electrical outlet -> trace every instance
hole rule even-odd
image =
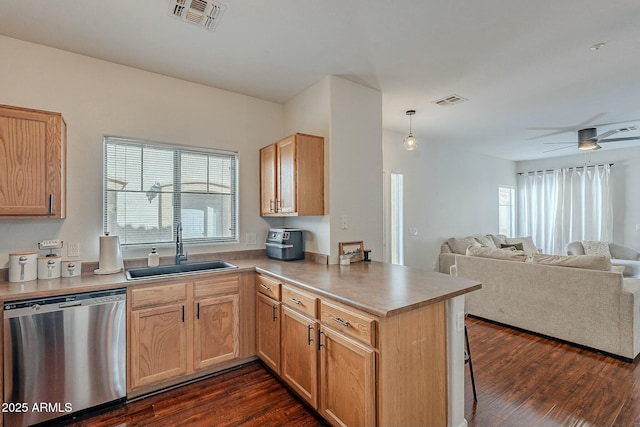
[[[349,219],[347,215],[341,215],[341,229],[345,230],[349,228]]]
[[[463,332],[464,328],[464,324],[465,318],[464,312],[458,312],[457,315],[456,328],[457,332]]]
[[[70,257],[79,257],[80,255],[80,246],[79,242],[73,242],[68,244],[67,249],[67,255]]]
[[[246,244],[249,245],[253,245],[257,244],[257,238],[256,233],[246,233]]]

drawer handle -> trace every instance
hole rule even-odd
[[[262,283],[260,283],[261,288],[267,291],[270,291],[271,290],[270,287],[269,287]]]
[[[335,317],[331,319],[338,323],[344,326],[349,327],[350,325],[350,323],[339,318]]]
[[[300,305],[301,303],[301,301],[297,299],[290,297],[288,299],[295,304]]]

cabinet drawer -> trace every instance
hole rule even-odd
[[[270,297],[278,301],[280,301],[281,284],[276,280],[272,278],[259,274],[256,278],[256,288],[257,292],[261,293]]]
[[[295,288],[283,284],[281,291],[282,293],[282,302],[295,310],[314,318],[317,318],[317,304],[318,298],[310,294],[308,294]]]
[[[187,290],[187,283],[178,283],[139,288],[134,288],[131,292],[131,305],[132,309],[141,307],[158,305],[184,301],[186,300]]]
[[[198,280],[194,281],[195,289],[194,294],[195,298],[199,298],[217,295],[239,293],[239,276],[225,276],[223,277],[217,277]]]
[[[321,300],[321,308],[320,319],[323,324],[340,331],[369,345],[375,347],[376,345],[376,322],[374,318],[363,313],[348,309],[326,301]]]

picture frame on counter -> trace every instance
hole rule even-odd
[[[345,255],[349,257],[351,263],[363,261],[364,257],[364,241],[352,241],[350,242],[339,242],[339,256]]]

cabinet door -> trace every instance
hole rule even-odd
[[[282,317],[282,333],[281,337],[282,347],[282,353],[281,376],[290,386],[314,408],[317,408],[317,346],[315,342],[317,332],[315,320],[297,312],[286,306],[283,306]]]
[[[260,211],[261,215],[273,215],[277,213],[277,188],[276,190],[277,182],[277,146],[273,144],[260,150],[260,182],[261,206]]]
[[[297,194],[296,171],[296,144],[295,137],[291,137],[277,143],[278,175],[278,212],[283,213],[295,213],[297,210]]]
[[[130,371],[131,389],[151,384],[182,375],[187,372],[185,307],[181,303],[131,311]]]
[[[280,316],[280,310],[281,303],[270,298],[258,292],[256,298],[256,351],[259,358],[277,374],[280,374],[280,333],[281,329]]]
[[[194,344],[194,369],[200,369],[237,358],[239,354],[239,294],[199,299],[195,301]]]
[[[321,326],[320,379],[320,393],[319,412],[334,425],[346,425],[371,426],[375,425],[375,353],[373,349],[328,328]]]
[[[63,119],[60,114],[0,107],[0,179],[0,215],[21,217],[42,216],[64,218],[64,165],[66,130]]]

